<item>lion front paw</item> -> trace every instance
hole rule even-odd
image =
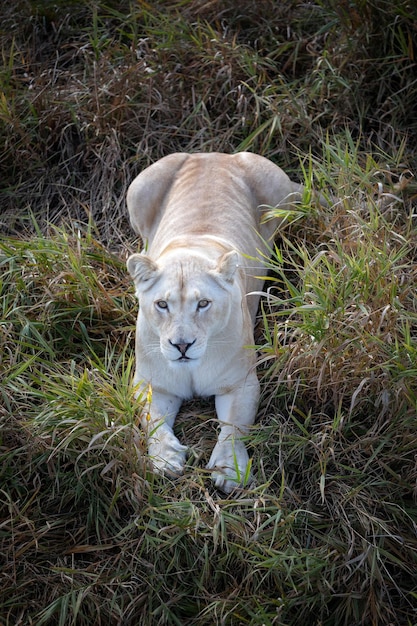
[[[247,487],[253,480],[250,469],[249,457],[244,444],[241,440],[228,440],[217,443],[210,458],[207,468],[212,470],[212,479],[216,488],[228,494],[237,488]]]
[[[155,434],[148,440],[148,454],[151,459],[153,470],[159,474],[168,474],[179,475],[183,473],[187,451],[187,447],[181,444],[172,432],[168,429],[160,427]]]

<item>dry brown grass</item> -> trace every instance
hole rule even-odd
[[[41,220],[85,219],[91,214],[105,240],[121,240],[126,229],[124,202],[125,190],[135,172],[171,151],[221,150],[226,152],[247,148],[277,159],[283,166],[298,169],[298,152],[321,154],[326,132],[330,129],[337,136],[347,125],[355,135],[362,129],[364,143],[371,141],[395,151],[408,136],[407,150],[414,151],[416,132],[414,112],[415,72],[413,41],[414,24],[412,11],[401,1],[396,8],[382,2],[379,11],[372,4],[362,8],[329,3],[303,3],[245,2],[237,8],[233,2],[165,2],[152,8],[146,2],[110,4],[56,3],[52,6],[34,0],[28,5],[19,2],[3,8],[1,134],[4,149],[1,156],[3,225],[19,228],[29,209]]]

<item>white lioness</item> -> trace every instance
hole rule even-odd
[[[129,256],[127,267],[134,281],[139,302],[136,336],[136,364],[135,383],[143,390],[151,385],[153,400],[141,419],[148,438],[148,450],[155,472],[179,474],[183,471],[187,448],[179,442],[173,431],[174,420],[183,400],[196,396],[215,396],[215,405],[220,427],[219,437],[207,466],[217,487],[228,493],[249,480],[249,457],[242,439],[255,419],[259,396],[259,385],[255,370],[255,359],[253,329],[259,298],[265,276],[263,257],[268,256],[268,245],[277,227],[277,220],[263,220],[268,205],[284,207],[294,201],[300,185],[293,183],[281,169],[265,158],[251,153],[228,155],[219,153],[195,154],[176,153],[161,159],[140,173],[130,186],[126,198],[132,226],[144,241],[144,252]]]

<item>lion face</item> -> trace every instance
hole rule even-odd
[[[134,279],[142,317],[146,320],[148,330],[158,337],[160,353],[171,367],[192,367],[198,364],[206,353],[208,345],[215,350],[217,341],[209,341],[215,336],[220,334],[227,324],[231,314],[233,298],[234,276],[237,265],[237,253],[232,251],[224,255],[215,263],[201,257],[177,252],[161,259],[157,263],[148,257],[141,255],[132,255],[128,260],[128,268]]]

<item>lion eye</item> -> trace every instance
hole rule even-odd
[[[155,304],[158,309],[161,310],[168,310],[168,304],[166,301],[162,300],[157,300]]]
[[[210,301],[206,299],[203,299],[199,301],[197,307],[199,309],[204,309],[209,307],[210,303]]]

